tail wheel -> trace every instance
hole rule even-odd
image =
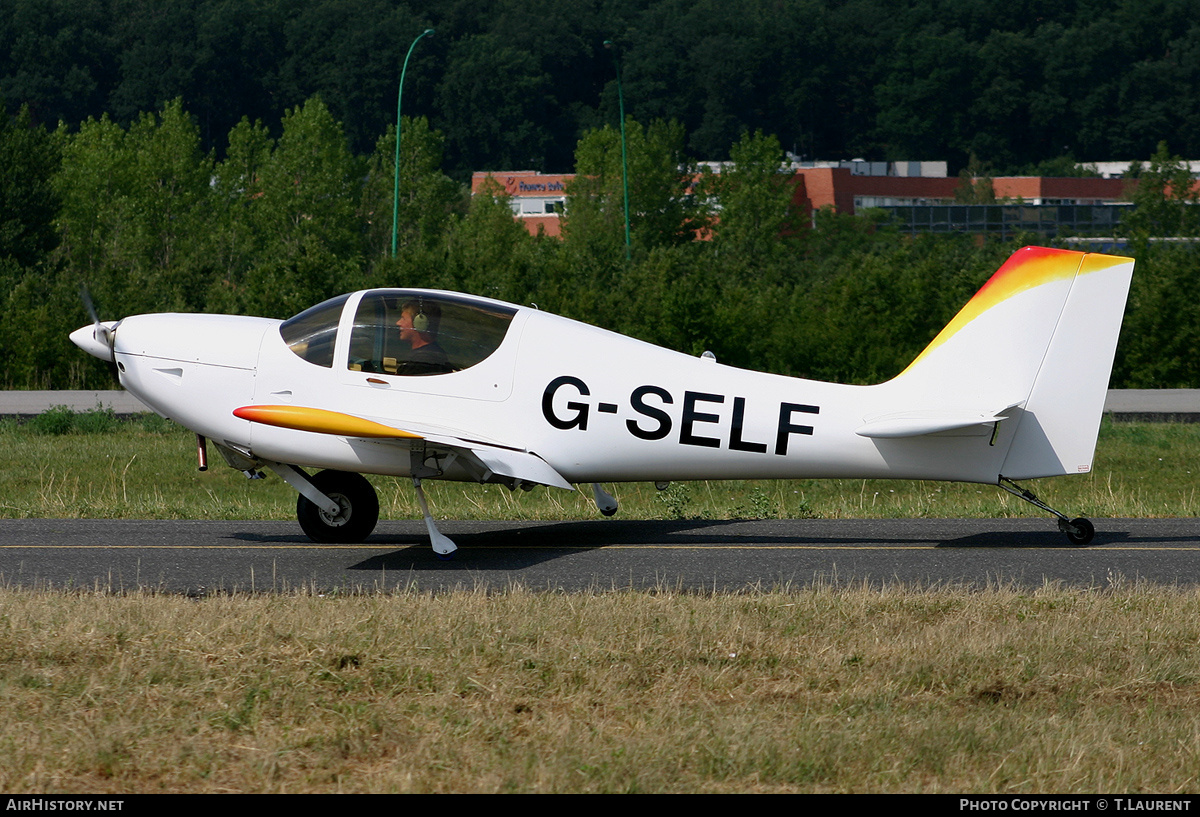
[[[1080,517],[1070,521],[1069,528],[1065,530],[1066,535],[1071,543],[1078,546],[1083,546],[1089,544],[1094,537],[1095,531],[1093,523],[1088,519]]]
[[[357,543],[365,540],[373,530],[378,520],[379,510],[377,495],[370,483],[361,474],[328,470],[323,470],[310,478],[315,487],[339,505],[339,513],[329,514],[302,495],[297,500],[297,517],[300,525],[307,536],[315,542],[342,543]]]

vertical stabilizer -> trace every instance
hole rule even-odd
[[[896,389],[895,403],[993,413],[1026,403],[1066,305],[1075,277],[1086,254],[1076,252],[1028,246],[1014,253],[904,371],[888,385]]]
[[[996,456],[987,458],[988,481],[1002,475],[1018,479],[1089,472],[1133,268],[1133,259],[1029,246],[1014,253],[902,374],[885,385],[887,404],[902,410],[882,418],[870,418],[858,434],[879,438],[955,432],[971,422],[994,427],[989,446]]]
[[[1090,472],[1094,451],[1134,264],[1132,259],[1090,253],[1083,258],[1023,412],[1001,473],[1012,480]]]

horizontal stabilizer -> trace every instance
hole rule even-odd
[[[997,422],[1008,419],[1005,413],[1018,405],[1014,404],[998,412],[953,412],[934,410],[906,412],[874,417],[854,431],[858,436],[884,439],[914,437],[977,428],[978,434],[983,435]]]

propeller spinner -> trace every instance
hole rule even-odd
[[[92,324],[81,327],[70,334],[70,340],[76,345],[93,356],[110,363],[114,363],[114,353],[113,349],[115,330],[120,321],[101,321],[96,310],[86,286],[82,286],[80,292],[85,308],[92,320]]]

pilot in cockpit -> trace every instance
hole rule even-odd
[[[413,299],[405,302],[401,307],[401,317],[396,321],[403,350],[397,360],[397,375],[417,375],[446,373],[452,371],[447,354],[438,342],[437,337],[441,314],[438,302]]]

